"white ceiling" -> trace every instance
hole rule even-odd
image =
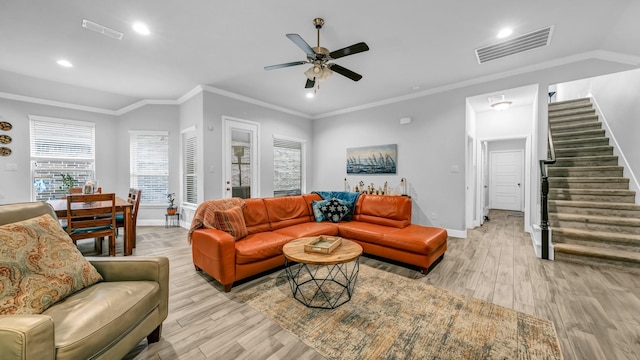
[[[632,0],[539,0],[527,2],[508,0],[462,1],[411,0],[376,2],[361,0],[340,1],[328,0],[317,4],[298,0],[251,1],[88,0],[25,1],[3,0],[0,4],[0,92],[114,110],[120,109],[141,100],[177,100],[200,84],[285,108],[312,117],[320,117],[341,110],[437,90],[488,78],[494,78],[530,67],[586,58],[601,57],[637,65],[640,60],[640,2]],[[298,33],[312,46],[316,46],[316,33],[311,20],[317,17],[325,18],[325,25],[321,31],[321,45],[333,51],[364,40],[370,51],[335,60],[339,64],[364,76],[357,83],[337,74],[321,84],[316,98],[306,99],[304,72],[308,65],[265,71],[264,66],[306,59],[304,53],[285,37],[285,33]],[[506,25],[512,27],[515,36],[554,25],[550,46],[479,65],[473,50],[496,42],[495,34]],[[84,18],[125,33],[123,40],[115,40],[80,27]],[[146,38],[130,30],[135,20],[145,21],[153,33]],[[54,61],[64,57],[76,65],[70,69],[61,68]]]

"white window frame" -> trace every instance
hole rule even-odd
[[[301,180],[300,178],[301,184],[301,194],[306,194],[306,165],[307,167],[306,154],[307,140],[298,138],[281,135],[273,134],[273,140],[277,140],[281,140],[295,142],[300,143],[301,149],[301,154],[300,152],[301,160]],[[274,188],[273,186],[274,195],[275,197],[275,177],[274,179]],[[273,160],[275,165],[275,156]],[[273,145],[273,141],[272,140],[272,146],[275,148]]]
[[[34,115],[29,115],[30,155],[30,170],[32,187],[31,188],[31,197],[32,201],[47,200],[43,198],[38,199],[38,191],[35,183],[36,175],[39,170],[37,168],[53,162],[66,161],[71,163],[76,162],[84,162],[87,166],[82,169],[56,167],[54,166],[49,168],[51,173],[57,173],[49,177],[49,182],[39,185],[49,188],[52,197],[58,196],[62,197],[66,193],[61,189],[62,183],[61,174],[65,173],[74,175],[77,182],[74,186],[82,186],[84,181],[97,179],[95,168],[95,155],[96,151],[95,130],[95,123],[86,121],[72,120]],[[47,155],[37,153],[35,144],[38,140],[34,134],[34,129],[37,123],[52,123],[55,128],[60,129],[70,126],[85,127],[89,132],[91,144],[89,154],[77,154],[74,156]],[[74,134],[65,132],[65,141],[60,141],[59,144],[69,144],[71,139],[78,138],[71,136]]]
[[[130,160],[129,180],[130,188],[136,188],[142,190],[140,206],[158,206],[167,204],[166,196],[170,191],[169,187],[170,175],[169,152],[169,131],[164,131],[129,130],[130,142],[130,150],[129,154]],[[137,169],[135,164],[137,155],[134,148],[134,137],[138,136],[157,136],[166,137],[166,153],[165,151],[163,161],[166,161],[166,168],[162,170],[153,170]],[[166,188],[156,195],[155,201],[148,201],[149,193],[148,189],[147,189],[142,186],[135,180],[139,176],[143,176],[166,177]]]
[[[201,190],[198,183],[201,182],[198,172],[200,165],[198,161],[200,153],[199,152],[199,143],[197,129],[194,125],[181,131],[181,196],[183,205],[194,209],[197,207]],[[186,145],[187,140],[194,141],[193,156],[193,172],[187,172],[188,164],[186,156]],[[191,201],[187,201],[187,189],[186,189],[189,177],[195,178],[195,184],[192,190],[195,192],[195,202]]]

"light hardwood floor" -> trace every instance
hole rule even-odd
[[[555,325],[565,359],[640,359],[640,276],[613,270],[597,269],[589,266],[541,260],[535,257],[529,234],[523,232],[523,218],[516,213],[505,211],[491,211],[489,220],[482,227],[469,231],[467,239],[449,238],[449,248],[442,262],[426,276],[413,268],[363,256],[362,263],[420,281],[551,320]],[[191,252],[186,240],[186,230],[181,228],[139,227],[136,255],[161,255],[170,257],[170,292],[169,315],[165,321],[161,341],[148,346],[145,339],[125,358],[137,359],[323,359],[318,353],[247,305],[236,300],[234,293],[239,289],[272,280],[281,270],[276,271],[236,285],[230,293],[224,293],[221,286],[209,276],[195,271],[191,259]],[[122,254],[121,244],[117,254]]]

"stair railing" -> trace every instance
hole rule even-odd
[[[542,259],[549,259],[549,233],[548,210],[548,202],[549,184],[547,172],[547,165],[554,164],[556,161],[556,155],[552,136],[550,128],[548,130],[548,141],[550,158],[544,159],[539,161],[541,174],[541,223],[540,225],[542,238],[541,241]]]

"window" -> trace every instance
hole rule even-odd
[[[301,195],[305,189],[304,178],[304,141],[274,136],[273,144],[274,154],[274,196],[278,196]]]
[[[168,137],[169,133],[165,131],[130,131],[130,187],[142,190],[140,202],[146,204],[163,204],[167,202],[169,174],[169,154]]]
[[[70,175],[75,181],[75,185],[83,185],[86,181],[95,179],[94,165],[95,159],[95,124],[93,123],[36,116],[29,116],[30,122],[30,138],[31,170],[33,185],[32,200],[37,201],[43,201],[53,198],[65,196],[67,191],[62,182],[62,175]]]
[[[189,130],[182,133],[182,145],[183,167],[183,200],[185,203],[194,204],[194,205],[198,203],[197,184],[197,138],[195,130]]]

